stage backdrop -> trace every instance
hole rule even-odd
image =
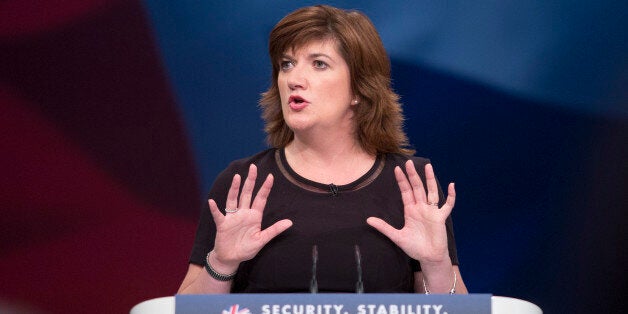
[[[10,0],[0,3],[0,231],[0,312],[31,313],[123,313],[142,300],[174,294],[184,275],[201,205],[215,176],[233,159],[245,157],[266,148],[257,100],[270,83],[270,66],[266,50],[268,33],[281,16],[312,1],[242,1],[217,4],[210,1],[165,1],[68,0],[53,2]],[[431,158],[441,182],[456,181],[458,196],[453,215],[462,272],[470,291],[523,298],[540,305],[547,313],[612,311],[622,303],[618,293],[626,289],[626,239],[625,232],[628,179],[628,87],[627,2],[607,1],[452,1],[430,2],[335,1],[330,4],[367,13],[378,29],[392,60],[394,89],[401,95],[407,120],[405,128],[419,155]]]

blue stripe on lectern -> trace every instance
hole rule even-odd
[[[491,314],[491,294],[453,295],[394,294],[341,294],[236,294],[214,295],[177,295],[175,299],[175,314],[182,314],[341,314],[487,314]]]

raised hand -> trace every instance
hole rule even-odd
[[[257,175],[257,167],[251,163],[248,174],[240,195],[239,190],[241,179],[240,175],[236,174],[233,179],[228,193],[224,215],[220,212],[217,203],[212,199],[208,200],[211,213],[215,221],[217,230],[213,252],[213,259],[221,264],[223,271],[235,270],[240,262],[252,259],[262,248],[266,244],[276,236],[293,225],[288,218],[280,221],[261,231],[261,222],[267,199],[273,184],[273,177],[270,173],[252,201],[252,196]]]
[[[367,223],[385,235],[405,252],[409,256],[421,262],[421,264],[428,263],[440,263],[449,259],[446,227],[445,222],[454,207],[455,199],[455,190],[453,182],[449,184],[446,202],[439,208],[439,196],[437,184],[431,164],[425,166],[427,193],[412,161],[408,160],[405,165],[407,177],[398,166],[394,170],[396,179],[399,186],[404,207],[404,225],[402,229],[396,229],[380,218],[368,217]]]

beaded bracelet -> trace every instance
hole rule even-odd
[[[211,252],[207,254],[205,262],[205,268],[209,275],[213,278],[219,281],[228,281],[232,280],[235,276],[237,272],[237,271],[227,275],[219,273],[215,270],[212,267],[209,261],[209,255]]]
[[[453,276],[454,278],[452,287],[449,291],[450,296],[451,295],[455,294],[456,285],[457,281],[457,276],[455,271],[453,271]],[[423,275],[422,279],[424,290],[426,295],[429,295],[430,293],[429,289],[427,287],[424,276]]]

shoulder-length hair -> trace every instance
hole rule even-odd
[[[347,11],[323,5],[300,8],[287,15],[271,31],[269,39],[269,53],[272,66],[272,79],[270,88],[261,96],[260,103],[269,145],[276,147],[285,147],[295,136],[286,124],[282,114],[281,103],[277,80],[280,69],[281,56],[287,51],[295,50],[312,41],[331,39],[335,41],[339,52],[347,63],[350,71],[351,88],[360,103],[353,107],[355,111],[356,134],[358,141],[364,150],[370,154],[385,153],[401,153],[407,155],[413,155],[415,151],[409,148],[408,140],[403,128],[403,115],[398,95],[391,88],[390,62],[382,42],[373,24],[367,16],[357,11]]]

